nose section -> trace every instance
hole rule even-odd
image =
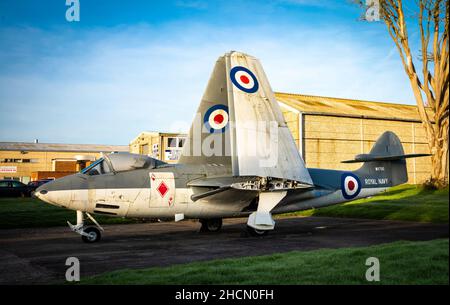
[[[57,199],[56,198],[52,198],[54,194],[54,192],[58,191],[58,188],[54,185],[57,180],[50,182],[40,186],[35,190],[34,195],[34,196],[43,201],[47,203],[58,205],[60,205],[53,199]]]
[[[45,195],[48,193],[47,186],[41,185],[33,192],[33,196],[38,198],[44,201]],[[48,182],[51,183],[53,182]]]
[[[68,176],[66,177],[60,178],[50,182],[44,184],[37,188],[35,192],[34,191],[34,196],[47,203],[58,206],[65,207],[69,207],[71,199],[71,184],[72,176]]]

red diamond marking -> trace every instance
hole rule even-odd
[[[157,189],[161,196],[162,197],[166,196],[165,195],[168,191],[169,190],[167,186],[164,182],[161,182]]]

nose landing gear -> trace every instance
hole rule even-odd
[[[100,230],[95,227],[91,226],[92,227],[86,227],[81,237],[83,241],[87,243],[91,243],[100,241],[101,237],[101,235]]]
[[[96,226],[85,226],[84,221],[84,216],[82,211],[77,211],[77,225],[72,225],[68,220],[67,222],[71,230],[81,235],[82,240],[87,243],[92,243],[100,241],[101,237],[101,231],[105,231],[98,223],[89,213],[85,212],[85,213],[89,218]]]

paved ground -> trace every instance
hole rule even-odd
[[[80,237],[64,227],[57,228],[35,229],[0,230],[0,284],[30,284],[47,283],[64,281],[66,268],[65,261],[67,257],[74,256],[80,258],[81,268],[81,276],[91,275],[124,268],[140,268],[154,266],[165,266],[173,264],[220,258],[267,254],[295,250],[305,250],[369,245],[404,240],[427,240],[449,236],[448,224],[438,225],[407,222],[365,220],[318,217],[303,218],[295,217],[277,220],[276,230],[264,237],[250,237],[243,232],[245,219],[231,219],[225,221],[222,231],[218,233],[198,233],[199,223],[191,221],[185,221],[178,223],[155,223],[105,226],[106,231],[101,242],[94,244],[86,244],[81,241]]]

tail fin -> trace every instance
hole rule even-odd
[[[199,107],[197,115],[192,125],[182,154],[178,162],[188,164],[217,164],[229,166],[233,176],[252,176],[277,178],[291,180],[310,185],[313,184],[310,176],[298,151],[260,62],[254,57],[238,52],[233,51],[224,55],[218,59]]]
[[[390,131],[387,131],[380,136],[371,150],[369,154],[365,154],[357,155],[354,160],[343,161],[343,163],[349,163],[364,162],[364,165],[358,170],[355,172],[361,177],[370,177],[376,185],[379,181],[386,182],[382,185],[393,186],[404,183],[408,181],[408,177],[405,159],[414,157],[429,156],[429,154],[405,154],[400,140],[396,134]]]

